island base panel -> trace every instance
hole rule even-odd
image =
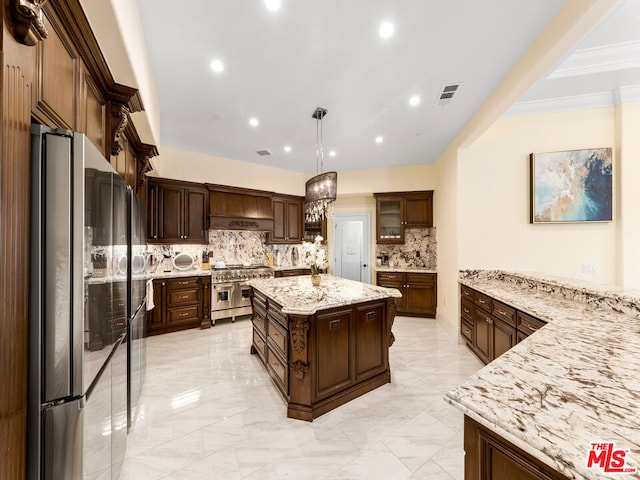
[[[369,379],[351,388],[345,390],[325,400],[315,403],[312,407],[288,403],[287,416],[289,418],[307,421],[311,422],[316,418],[369,392],[391,382],[390,372],[388,371]]]

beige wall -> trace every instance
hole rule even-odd
[[[616,283],[616,223],[529,224],[529,153],[536,152],[614,146],[616,138],[615,108],[607,108],[574,112],[505,119],[499,120],[469,148],[460,151],[458,157],[459,245],[458,260],[461,268],[480,268],[543,272],[603,283]],[[596,275],[582,273],[582,264],[594,265],[598,271]],[[614,161],[619,161],[618,155],[614,153]],[[614,204],[614,215],[619,211]]]

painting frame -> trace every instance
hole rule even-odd
[[[613,203],[614,173],[613,150],[610,146],[594,148],[531,153],[529,157],[530,175],[530,200],[529,223],[534,224],[597,223],[613,223]]]

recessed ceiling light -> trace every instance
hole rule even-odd
[[[281,0],[265,0],[264,2],[266,7],[270,10],[276,12],[274,11],[278,11],[281,7]]]
[[[249,120],[249,122],[250,126],[255,127],[257,127],[259,124],[259,122],[257,118],[253,117],[252,116]]]
[[[379,30],[379,36],[384,39],[391,37],[394,31],[394,26],[391,22],[387,21],[385,21],[380,25]]]
[[[284,146],[284,151],[287,153],[291,152],[291,146],[287,145]]]
[[[409,103],[412,106],[417,106],[420,102],[420,97],[417,95],[415,95],[411,97],[410,96]]]
[[[384,139],[382,136],[379,136],[375,138],[375,142],[379,144],[383,143]]]
[[[214,72],[219,73],[223,71],[224,69],[224,65],[219,59],[215,59],[211,61],[210,67]]]
[[[336,155],[336,151],[332,150],[329,152],[329,156],[331,157],[335,157]]]

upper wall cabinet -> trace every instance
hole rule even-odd
[[[304,225],[304,198],[295,196],[274,196],[272,198],[274,223],[273,232],[267,233],[267,243],[272,244],[296,244],[302,242]]]
[[[378,244],[402,244],[405,240],[405,228],[428,228],[433,226],[433,191],[416,191],[414,192],[375,193],[376,203],[376,239]]]
[[[208,202],[209,192],[202,184],[155,178],[149,178],[148,187],[148,230],[147,234],[149,243],[208,243]]]

